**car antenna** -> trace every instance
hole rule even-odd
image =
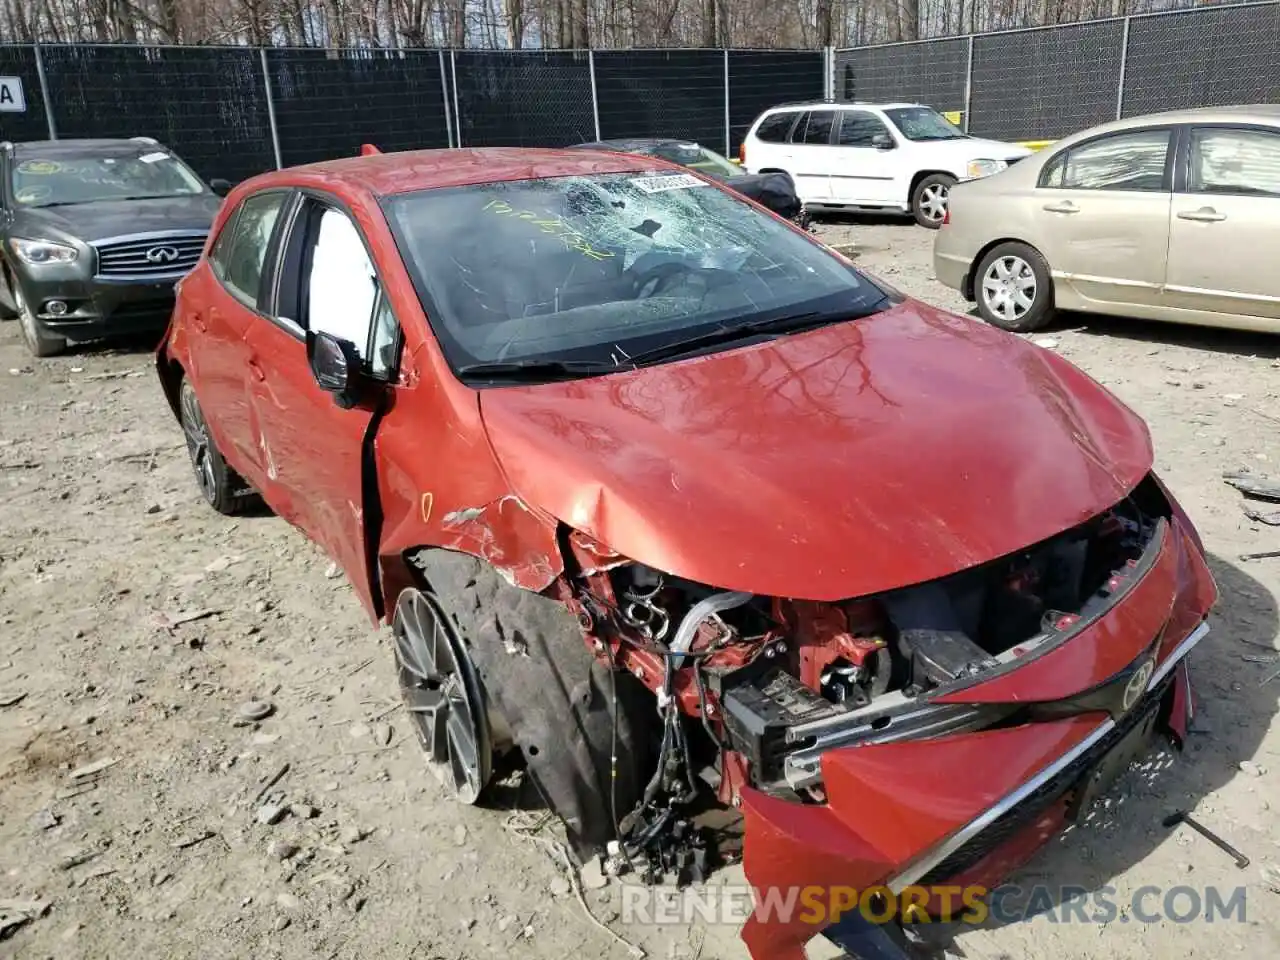
[[[383,152],[379,148],[374,145],[369,143],[364,143],[360,149],[360,156],[370,156],[379,155]]]

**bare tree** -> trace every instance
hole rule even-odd
[[[786,48],[855,45],[1078,21],[1209,3],[1215,0],[0,0],[0,36],[15,42],[166,43],[384,47],[587,48],[734,46]]]

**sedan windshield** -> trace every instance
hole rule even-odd
[[[928,107],[917,106],[911,107],[885,109],[885,113],[899,129],[905,138],[915,142],[965,138],[966,134],[936,111]]]
[[[125,200],[197,195],[206,190],[199,177],[179,160],[162,149],[134,155],[30,157],[20,158],[13,168],[12,187],[15,201],[26,206],[43,207],[116,200]]]
[[[730,178],[742,175],[744,171],[723,156],[695,143],[685,144],[663,144],[653,148],[652,153],[657,156],[687,167],[715,176]]]
[[[690,174],[663,172],[558,177],[431,190],[396,196],[386,202],[390,221],[433,328],[452,366],[465,376],[469,367],[494,375],[504,363],[533,379],[557,372],[602,372],[596,368],[654,361],[731,344],[740,330],[742,340],[864,316],[884,307],[886,293],[815,242],[725,191]]]

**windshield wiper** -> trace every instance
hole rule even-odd
[[[514,382],[534,382],[575,378],[606,374],[633,367],[629,360],[622,365],[609,361],[596,360],[552,359],[526,359],[527,360],[481,362],[466,364],[457,368],[457,374],[464,378],[499,380]]]
[[[84,200],[69,200],[27,205],[29,206],[42,209],[47,208],[90,204],[95,203],[137,201],[141,200],[175,198],[187,196],[196,196],[196,194],[151,194],[149,195],[136,195],[100,197]]]
[[[792,333],[859,318],[875,311],[831,311],[827,310],[797,313],[734,324],[725,324],[699,334],[663,345],[630,357],[629,362],[638,365],[683,355],[704,347],[731,342],[759,335]]]

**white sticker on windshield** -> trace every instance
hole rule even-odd
[[[152,152],[139,157],[140,161],[146,163],[153,163],[170,158],[168,154],[164,152]]]
[[[670,190],[704,186],[706,182],[690,174],[677,174],[630,179],[630,183],[645,193],[652,194]]]

